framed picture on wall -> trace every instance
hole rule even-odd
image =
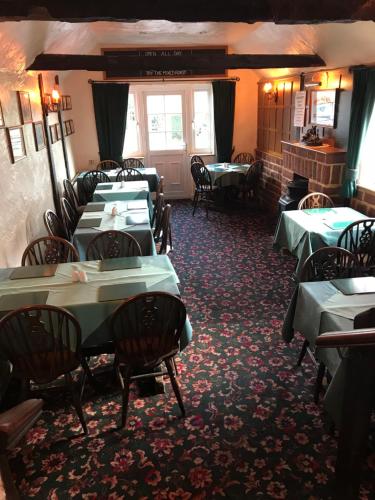
[[[70,94],[65,96],[66,100],[66,108],[64,109],[68,110],[71,110],[72,108],[72,102]]]
[[[17,92],[18,96],[18,99],[20,115],[22,124],[31,123],[32,121],[32,115],[30,97],[29,93],[24,91],[19,91]]]
[[[12,164],[26,157],[26,151],[24,137],[23,132],[23,128],[20,126],[11,127],[7,128],[7,132],[8,144],[11,160]]]
[[[337,100],[338,89],[327,89],[325,90],[315,90],[311,91],[311,114],[310,121],[312,125],[318,125],[318,126],[334,128],[336,127],[336,121],[338,98]]]
[[[46,147],[46,140],[44,130],[44,126],[42,121],[38,121],[40,122],[34,122],[33,124],[33,128],[35,144],[36,151],[40,151],[42,149]]]
[[[5,123],[3,115],[2,106],[0,101],[0,128],[4,128],[5,127]]]
[[[71,120],[73,119],[69,120],[70,124],[70,130],[71,132],[69,133],[73,134],[75,131],[73,120]]]
[[[68,120],[64,122],[65,124],[65,131],[67,136],[71,134],[70,121],[71,120]]]
[[[61,140],[61,131],[60,124],[58,123],[54,126],[56,126],[56,133],[57,141]]]
[[[49,126],[50,136],[51,142],[52,144],[58,141],[57,136],[56,124]]]

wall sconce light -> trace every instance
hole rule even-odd
[[[60,108],[61,100],[61,96],[59,88],[57,84],[55,84],[51,94],[44,94],[44,105],[47,112],[57,112]]]
[[[271,82],[270,82],[266,82],[263,87],[264,92],[266,96],[267,96],[269,100],[273,99],[275,103],[277,102],[278,98],[278,90],[276,86],[275,91],[273,85]]]

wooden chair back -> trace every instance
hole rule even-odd
[[[162,211],[162,215],[159,227],[155,228],[155,241],[160,244],[158,251],[159,254],[163,254],[167,253],[168,247],[168,242],[172,239],[170,238],[171,232],[171,205],[167,203],[164,207]]]
[[[259,182],[263,168],[263,163],[261,160],[257,160],[252,163],[246,173],[245,180],[245,184],[250,187],[252,188],[256,187]]]
[[[156,194],[156,201],[159,195],[164,193],[164,176],[160,176],[159,181],[157,185]]]
[[[65,227],[63,223],[57,215],[56,213],[49,209],[44,212],[44,223],[47,231],[50,236],[56,236],[62,238],[67,239],[67,233]]]
[[[141,256],[142,252],[139,244],[133,236],[123,231],[112,230],[102,232],[93,238],[88,244],[86,252],[86,260],[99,260],[124,257]]]
[[[212,183],[210,175],[208,169],[201,163],[193,163],[191,166],[191,170],[192,176],[196,186],[196,189],[200,191],[212,191]]]
[[[337,247],[324,247],[317,250],[307,258],[302,268],[300,282],[323,281],[329,281],[333,279],[355,277],[359,271],[357,258],[352,253],[345,249]]]
[[[23,379],[32,380],[39,384],[47,384],[64,374],[70,372],[78,367],[80,363],[81,329],[77,319],[67,310],[49,305],[35,305],[21,308],[10,312],[0,320],[0,350],[12,364],[16,373]]]
[[[346,249],[352,252],[357,258],[362,271],[374,274],[375,272],[375,218],[370,219],[365,219],[354,222],[346,227],[341,234],[338,240],[338,246]]]
[[[123,168],[131,168],[135,169],[140,168],[144,168],[144,165],[142,161],[137,158],[127,158],[123,160]]]
[[[99,162],[96,167],[97,170],[113,170],[120,169],[121,167],[119,163],[113,160],[103,160]]]
[[[116,177],[116,181],[118,182],[123,181],[139,181],[144,180],[144,176],[137,170],[134,168],[126,167],[121,169],[118,173]]]
[[[73,208],[77,210],[80,204],[79,203],[78,196],[75,190],[73,185],[69,179],[64,179],[63,183],[64,189],[64,196],[69,202]]]
[[[93,195],[94,192],[98,183],[104,183],[106,182],[111,183],[110,179],[107,174],[100,170],[87,171],[82,180],[82,187],[87,201],[90,202],[92,201]]]
[[[354,317],[353,328],[356,329],[360,329],[375,328],[375,307],[367,310],[363,312],[358,314]]]
[[[179,340],[186,321],[186,310],[182,301],[172,294],[161,292],[153,292],[138,295],[126,301],[117,308],[112,317],[110,327],[115,347],[116,354],[120,362],[133,367],[153,368],[167,358],[174,356],[179,350]]]
[[[191,166],[194,163],[200,163],[204,165],[205,165],[203,159],[198,155],[193,155],[191,158]]]
[[[247,152],[242,152],[244,153],[239,153],[234,157],[232,161],[233,163],[246,164],[252,164],[254,161],[254,157],[251,153]]]
[[[23,254],[21,262],[22,266],[31,265],[52,264],[56,264],[70,262],[79,262],[79,256],[77,251],[73,245],[68,241],[62,238],[53,236],[47,236],[35,240],[28,245]]]
[[[312,192],[314,193],[310,193],[301,199],[298,205],[299,210],[305,209],[320,208],[331,208],[335,206],[331,198],[327,194],[316,192]]]
[[[69,238],[71,238],[76,228],[77,224],[79,220],[79,214],[66,198],[62,197],[60,198],[61,208],[64,219],[64,224],[68,234]]]
[[[152,218],[151,223],[151,227],[154,227],[154,236],[161,223],[162,215],[165,202],[164,195],[163,193],[160,193],[155,202]]]

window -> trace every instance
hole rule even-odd
[[[134,93],[129,93],[128,100],[128,105],[125,138],[123,152],[123,157],[125,158],[141,154],[140,153],[140,147],[139,132],[137,116],[136,109],[136,102]]]
[[[365,138],[362,144],[360,153],[359,172],[359,184],[364,187],[375,190],[375,167],[374,163],[375,153],[375,107],[374,107],[368,128],[366,134]]]
[[[193,132],[192,137],[193,141],[192,148],[193,152],[200,153],[207,153],[212,154],[214,151],[213,124],[212,101],[212,95],[211,88],[193,90]]]
[[[163,95],[147,95],[147,117],[148,123],[149,145],[150,151],[167,150],[180,150],[185,148],[183,136],[182,94],[165,94]]]

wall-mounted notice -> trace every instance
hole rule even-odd
[[[296,92],[295,93],[295,103],[294,118],[293,125],[297,127],[303,127],[305,124],[305,119],[306,97],[306,91],[298,91]]]

